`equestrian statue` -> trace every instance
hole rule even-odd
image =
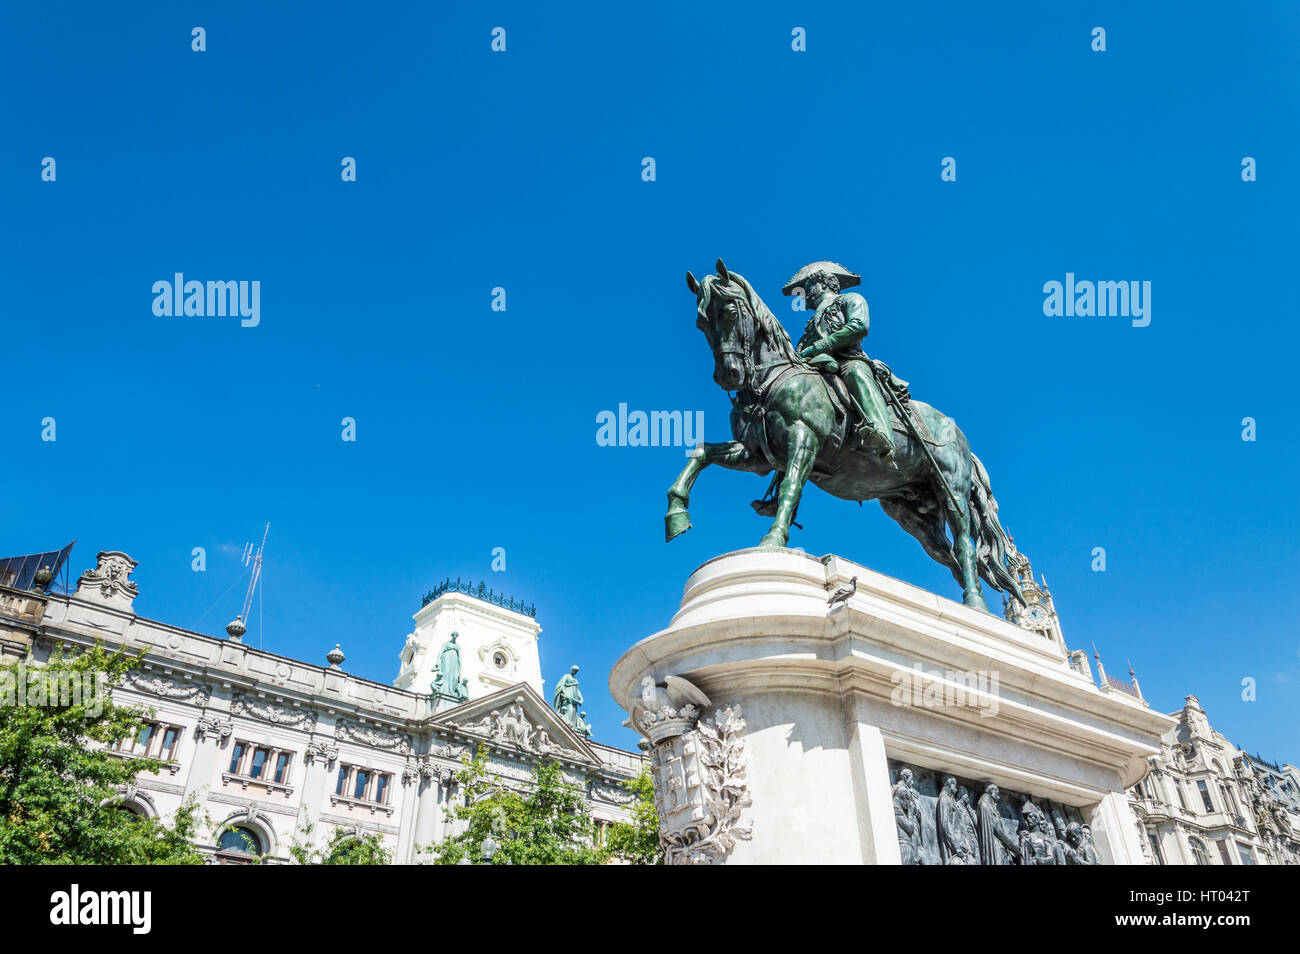
[[[831,261],[814,262],[799,270],[782,289],[785,295],[802,295],[811,314],[797,346],[746,279],[728,270],[719,258],[715,273],[699,281],[688,271],[687,283],[697,302],[697,324],[709,343],[715,360],[714,381],[734,395],[730,417],[733,441],[698,445],[669,491],[665,538],[669,541],[691,527],[688,509],[690,490],[702,469],[711,464],[773,477],[765,497],[751,504],[760,515],[774,518],[759,547],[780,548],[787,544],[804,487],[808,480],[838,498],[857,501],[878,499],[884,511],[920,542],[932,559],[948,568],[962,587],[964,605],[988,611],[979,579],[1023,603],[1015,576],[1007,569],[1007,536],[999,522],[987,472],[952,419],[925,403],[911,399],[907,385],[882,362],[869,358],[860,346],[870,327],[867,303],[859,293],[844,291],[860,283],[860,276]]]

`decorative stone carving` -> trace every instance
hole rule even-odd
[[[529,723],[523,706],[524,698],[517,695],[510,704],[492,711],[478,721],[462,726],[463,731],[498,745],[511,746],[523,751],[544,755],[580,755],[572,747],[556,742],[542,725],[533,725]]]
[[[120,551],[100,551],[97,558],[97,567],[93,570],[87,570],[78,578],[77,597],[87,597],[102,602],[110,602],[129,609],[138,591],[138,586],[128,578],[139,563]]]
[[[449,767],[438,763],[428,756],[422,756],[407,763],[402,772],[401,778],[403,783],[410,784],[420,779],[441,785],[448,785],[454,780],[455,772]]]
[[[918,865],[923,863],[922,852],[923,825],[922,821],[919,795],[914,788],[912,770],[903,768],[893,789],[893,805],[901,852],[901,864],[906,865]]]
[[[589,782],[587,786],[587,794],[589,799],[602,801],[611,804],[622,806],[628,805],[635,800],[636,796],[621,785],[605,780],[596,779]]]
[[[130,687],[149,694],[165,698],[191,701],[201,707],[205,707],[211,698],[211,689],[201,684],[179,680],[160,674],[139,670],[131,670],[125,676]]]
[[[745,726],[739,705],[725,708],[702,720],[701,709],[712,704],[707,695],[682,677],[667,676],[662,687],[647,676],[642,680],[639,698],[632,703],[630,724],[650,741],[651,768],[655,778],[655,800],[660,822],[660,841],[668,864],[723,864],[738,840],[752,838],[752,822],[744,820],[744,811],[751,803],[745,769],[743,733]]]
[[[247,716],[278,725],[303,728],[308,731],[314,730],[317,718],[313,711],[286,707],[274,703],[256,699],[237,692],[232,698],[231,709],[233,714]]]
[[[339,748],[326,742],[320,741],[312,741],[307,744],[304,754],[304,760],[308,762],[319,760],[328,767],[339,757]]]
[[[466,753],[468,747],[461,745],[449,743],[445,744],[435,744],[430,747],[429,755],[447,759],[457,759]]]
[[[223,719],[218,715],[204,713],[196,722],[196,733],[200,738],[207,739],[223,740],[229,738],[233,732],[233,723],[227,719]]]
[[[404,734],[368,726],[357,725],[346,720],[340,720],[336,727],[336,738],[395,751],[402,754],[413,755],[413,748],[408,737]]]
[[[975,784],[948,774],[890,761],[890,776],[893,781],[894,809],[903,864],[1095,865],[1100,862],[1092,842],[1091,831],[1076,808],[1055,804],[1020,793],[1003,793],[995,783]],[[974,806],[972,792],[981,792]]]
[[[662,800],[656,785],[656,800],[660,807],[661,837],[667,864],[715,864],[724,862],[738,840],[752,837],[752,822],[743,820],[743,810],[751,804],[745,772],[743,732],[745,726],[739,705],[715,712],[713,717],[699,721],[693,730],[654,747],[653,762],[665,788]]]

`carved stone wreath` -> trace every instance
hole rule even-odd
[[[656,797],[661,823],[661,840],[667,864],[715,864],[723,862],[738,841],[752,838],[752,822],[742,820],[744,811],[751,803],[745,771],[743,731],[745,727],[739,706],[728,707],[699,722],[693,730],[659,744],[652,753],[656,774],[662,784],[656,785]]]

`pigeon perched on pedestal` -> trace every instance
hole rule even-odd
[[[828,606],[832,608],[846,603],[856,593],[857,577],[853,576],[848,585],[839,587],[828,598]]]

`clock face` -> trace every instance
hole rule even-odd
[[[1032,624],[1039,625],[1046,623],[1048,616],[1047,612],[1043,606],[1036,604],[1028,608],[1025,615],[1027,621]]]

